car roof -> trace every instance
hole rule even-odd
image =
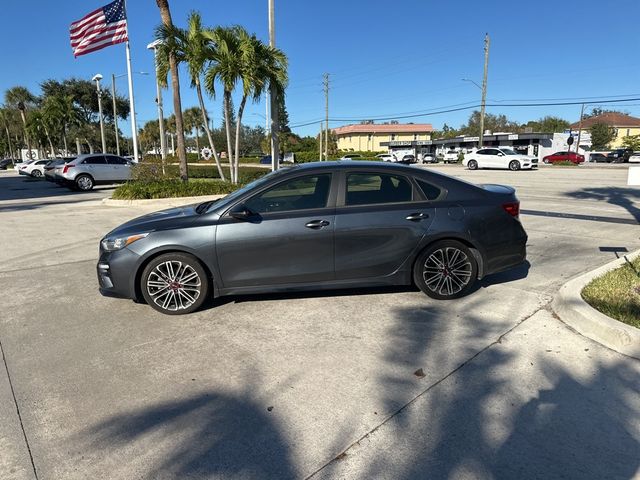
[[[334,169],[372,168],[383,169],[407,172],[412,172],[421,171],[414,167],[400,164],[372,161],[348,160],[336,160],[338,161],[310,162],[311,163],[298,164],[294,167],[295,171]]]

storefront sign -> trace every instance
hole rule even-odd
[[[477,136],[475,137],[464,137],[463,140],[465,142],[472,142],[479,141],[479,137]]]
[[[387,143],[389,144],[388,145],[393,147],[394,146],[411,146],[411,141],[391,141]]]
[[[508,136],[508,140],[518,140],[518,134],[509,134]]]

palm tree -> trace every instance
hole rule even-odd
[[[176,60],[176,54],[179,50],[175,41],[172,37],[168,37],[166,43],[160,44],[159,52],[165,51],[168,62],[172,80],[173,105],[176,122],[178,154],[180,166],[180,176],[183,181],[188,181],[188,169],[185,142],[180,93],[180,85],[178,69],[178,64]],[[173,26],[168,0],[156,0],[164,27],[172,28]]]
[[[223,88],[223,99],[227,139],[230,162],[232,166],[232,182],[237,183],[240,150],[239,146],[241,130],[241,122],[247,99],[259,101],[266,88],[274,87],[281,95],[287,85],[287,58],[283,52],[267,45],[254,35],[250,35],[243,27],[236,26],[229,28],[218,27],[214,30],[212,36],[215,47],[211,52],[212,56],[210,64],[205,74],[205,87],[211,95],[215,95],[215,83],[219,81]],[[236,118],[235,149],[231,146],[231,94],[238,83],[242,83],[242,95]]]
[[[198,107],[192,107],[184,111],[183,115],[184,117],[185,131],[192,134],[195,129],[195,137],[196,149],[199,155],[200,150],[199,141],[199,136],[202,125],[200,110]]]
[[[20,113],[23,125],[23,130],[29,158],[31,154],[31,143],[27,126],[26,110],[36,102],[36,97],[26,88],[21,86],[17,86],[10,89],[5,92],[5,104],[9,107],[18,110]]]
[[[69,127],[80,123],[80,115],[75,106],[72,95],[66,95],[58,94],[52,96],[46,97],[43,103],[43,113],[54,121],[57,128],[55,132],[62,138],[62,144],[64,149],[65,155],[68,155],[67,138],[67,131]]]
[[[169,66],[168,57],[169,49],[161,45],[175,45],[174,54],[177,63],[186,63],[191,80],[191,86],[195,87],[198,97],[202,120],[220,177],[224,182],[225,178],[217,151],[214,144],[203,99],[201,80],[205,65],[212,55],[211,52],[213,36],[211,30],[203,28],[200,14],[196,12],[191,12],[188,19],[188,29],[183,29],[173,26],[169,27],[162,25],[156,30],[156,38],[162,42],[158,50],[158,76],[165,85]]]
[[[0,108],[0,122],[3,126],[6,133],[7,138],[7,142],[9,153],[13,165],[14,155],[10,132],[9,129],[10,117],[10,113],[8,109],[4,108]]]

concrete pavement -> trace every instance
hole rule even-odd
[[[109,190],[72,195],[40,182],[23,191],[24,181],[9,174],[0,175],[0,279],[3,289],[0,335],[19,410],[3,407],[0,442],[13,448],[0,450],[0,478],[33,478],[26,437],[39,479],[130,478],[304,478],[314,474],[322,478],[509,478],[513,477],[630,478],[637,474],[640,442],[638,362],[608,350],[572,332],[546,310],[554,293],[568,278],[610,261],[618,250],[640,248],[638,229],[639,194],[625,186],[625,169],[542,169],[536,172],[467,171],[457,167],[431,167],[480,183],[515,184],[525,212],[521,218],[528,232],[530,267],[485,279],[476,293],[453,303],[436,302],[409,288],[229,298],[209,309],[181,318],[161,316],[146,306],[98,296],[94,271],[98,240],[108,230],[148,208],[106,208],[99,203]],[[0,382],[0,397],[10,405],[13,397],[6,378]]]

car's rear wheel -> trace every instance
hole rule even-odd
[[[512,171],[516,171],[520,170],[521,166],[519,161],[515,160],[512,160],[509,164],[509,169]]]
[[[40,170],[34,170],[31,172],[31,176],[37,178],[42,177],[43,174],[42,173]]]
[[[478,168],[478,164],[477,161],[473,160],[469,160],[467,166],[469,170],[475,170]]]
[[[76,177],[75,181],[75,185],[79,190],[84,191],[90,191],[94,186],[94,181],[92,177],[88,175],[83,174]]]
[[[141,276],[141,290],[144,298],[151,307],[164,314],[175,315],[191,313],[201,307],[208,296],[209,288],[208,276],[199,261],[191,255],[180,253],[167,253],[159,256],[151,261],[145,268]]]
[[[414,282],[425,294],[434,299],[444,300],[458,298],[468,294],[473,287],[477,278],[477,263],[470,249],[460,242],[453,240],[444,240],[435,243],[426,248],[418,257],[414,265]]]

